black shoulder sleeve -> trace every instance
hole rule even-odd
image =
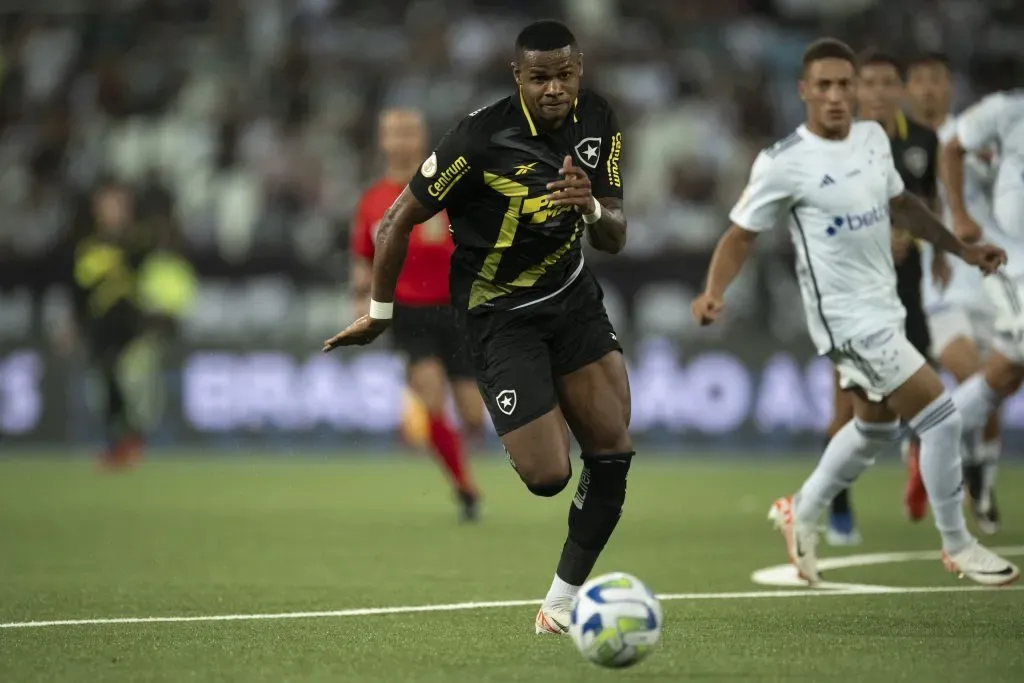
[[[409,183],[410,191],[420,203],[436,212],[446,208],[457,202],[464,196],[472,183],[466,176],[470,173],[477,156],[476,151],[479,146],[476,136],[474,116],[471,114],[446,133],[437,146],[423,163]]]
[[[621,127],[615,114],[610,106],[606,105],[605,121],[603,127],[601,157],[591,180],[593,197],[599,198],[623,198],[623,187],[620,168],[620,160],[622,140]]]

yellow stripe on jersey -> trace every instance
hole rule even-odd
[[[528,110],[522,93],[522,89],[520,86],[519,95],[519,100],[521,108],[529,127],[531,136],[538,136],[538,131]]]
[[[493,247],[486,257],[478,275],[471,288],[468,307],[472,309],[506,293],[507,289],[493,284],[504,250],[511,246],[514,240],[519,224],[523,199],[527,197],[529,191],[527,186],[497,175],[484,171],[484,183],[510,200],[505,212],[497,238]]]

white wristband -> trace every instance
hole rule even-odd
[[[595,199],[595,209],[593,213],[588,214],[584,213],[582,216],[583,222],[589,225],[596,223],[601,219],[602,213],[602,206],[600,202]]]
[[[393,310],[394,306],[393,302],[380,302],[371,298],[369,309],[369,317],[378,320],[390,320],[393,316]]]

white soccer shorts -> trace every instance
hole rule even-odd
[[[983,278],[985,290],[996,311],[996,316],[994,325],[995,333],[993,348],[1012,362],[1024,364],[1024,281],[1014,281],[1001,272]]]
[[[972,341],[978,350],[983,353],[992,347],[995,332],[993,316],[961,306],[951,306],[942,308],[928,316],[928,324],[931,340],[931,352],[934,357],[938,358],[950,343],[961,337]]]
[[[829,354],[839,374],[839,382],[842,389],[861,388],[869,401],[881,402],[909,380],[926,362],[924,356],[907,340],[903,328],[894,326],[841,344]]]

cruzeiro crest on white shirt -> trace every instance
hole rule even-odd
[[[575,147],[575,153],[578,160],[584,165],[592,169],[596,169],[599,161],[602,141],[600,137],[588,137],[581,140]]]

